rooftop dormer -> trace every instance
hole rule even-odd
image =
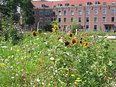
[[[87,2],[86,5],[89,6],[93,3],[91,2]]]
[[[101,3],[99,1],[95,1],[94,4],[95,5],[99,5]]]

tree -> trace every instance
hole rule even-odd
[[[33,10],[33,6],[31,2],[31,0],[5,0],[6,2],[5,3],[0,5],[0,11],[4,14],[2,15],[6,17],[7,16],[13,18],[11,19],[15,21],[15,22],[19,21],[19,17],[20,17],[17,11],[17,7],[20,7],[21,9],[21,13],[19,14],[24,16],[23,23],[30,25],[29,26],[34,24]]]
[[[78,31],[81,27],[79,24],[78,25],[76,21],[73,21],[71,27],[71,32],[74,33],[76,32],[76,28]]]

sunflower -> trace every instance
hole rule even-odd
[[[74,44],[77,43],[77,39],[75,38],[74,38],[70,41]]]
[[[81,40],[78,42],[81,44],[84,42]]]
[[[32,33],[32,36],[37,36],[37,34],[34,30]]]
[[[90,36],[90,34],[86,34],[86,36]]]
[[[65,46],[68,46],[70,44],[66,39],[64,42]]]
[[[85,42],[84,45],[85,48],[89,47],[88,46],[88,42]]]
[[[74,35],[71,33],[66,34],[70,37],[72,37]]]
[[[61,36],[58,36],[58,40],[61,39]]]

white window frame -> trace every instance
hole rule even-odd
[[[106,17],[102,17],[102,22],[106,22]]]
[[[65,9],[64,11],[64,15],[67,15],[67,11]]]
[[[111,10],[111,14],[116,14],[116,8],[112,8]]]
[[[98,9],[94,9],[94,14],[97,15],[98,13]]]
[[[79,10],[78,13],[78,15],[82,15],[82,10]]]
[[[50,10],[46,10],[46,16],[50,16]]]
[[[90,13],[90,9],[86,9],[86,15],[89,15]]]
[[[39,16],[43,16],[44,13],[43,10],[40,10],[39,12]]]
[[[74,15],[74,10],[71,10],[71,15]]]
[[[102,9],[102,14],[106,14],[107,13],[107,9],[105,8]]]

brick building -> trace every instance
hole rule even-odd
[[[34,0],[36,1],[32,1],[33,5],[35,6],[34,9],[35,24],[34,27],[40,26],[39,27],[39,28],[43,28],[44,25],[48,24],[52,21],[54,20],[58,20],[59,21],[58,25],[60,26],[63,31],[69,31],[71,25],[74,20],[78,23],[76,24],[80,24],[82,29],[85,30],[92,30],[96,31],[98,30],[107,31],[116,29],[116,0],[72,0],[54,1],[44,1],[38,0],[40,1]]]

